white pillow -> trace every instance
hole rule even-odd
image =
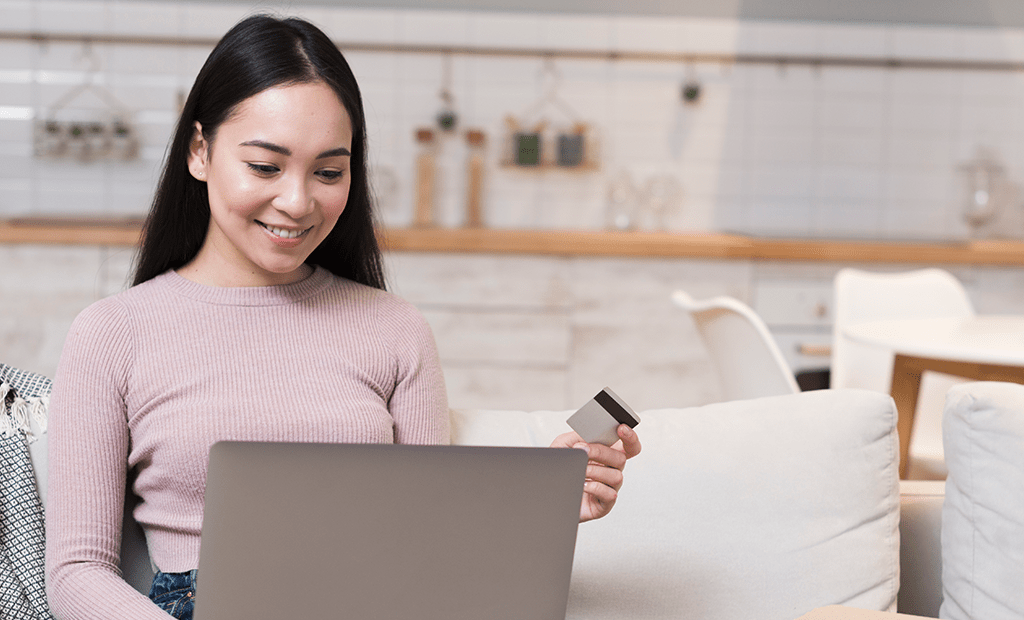
[[[858,390],[822,391],[683,409],[644,411],[637,429],[644,451],[629,463],[619,500],[609,517],[579,527],[567,619],[593,620],[673,618],[791,620],[815,608],[833,603],[894,612],[899,578],[899,484],[895,410],[888,395]],[[521,412],[453,411],[453,442],[511,445],[545,445],[557,434],[569,429],[563,422],[571,412]]]
[[[1024,617],[1024,386],[1009,383],[979,382],[955,387],[948,394],[943,423],[944,449],[948,474],[942,520],[943,602],[939,617],[954,620],[1018,620]]]

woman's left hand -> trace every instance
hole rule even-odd
[[[560,435],[552,442],[551,447],[584,449],[588,454],[589,459],[580,514],[580,523],[606,516],[615,504],[619,490],[623,482],[623,470],[627,460],[640,453],[641,445],[638,436],[629,426],[621,424],[617,431],[620,441],[610,447],[595,443],[591,444],[585,443],[577,433],[571,432]]]

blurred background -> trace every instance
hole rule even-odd
[[[638,409],[715,402],[720,391],[690,320],[669,302],[670,291],[683,287],[696,298],[727,294],[750,304],[765,319],[794,371],[828,367],[833,276],[847,265],[894,271],[926,263],[948,268],[966,285],[979,312],[1024,311],[1023,275],[1017,258],[912,257],[915,247],[961,248],[985,239],[1017,243],[1024,234],[1024,7],[1017,1],[785,2],[779,0],[687,1],[481,0],[298,3],[0,0],[0,220],[78,223],[83,233],[72,242],[26,242],[13,233],[0,245],[0,359],[51,376],[70,322],[87,303],[124,288],[133,252],[129,244],[88,237],[98,221],[131,228],[145,215],[179,107],[213,43],[239,19],[259,9],[305,17],[322,27],[343,49],[362,87],[368,116],[372,174],[382,222],[389,231],[460,229],[551,233],[552,250],[467,252],[463,246],[388,251],[392,289],[419,306],[435,330],[453,407],[573,409],[607,384]],[[725,251],[644,253],[643,239],[676,239],[679,245],[724,234],[734,239],[799,239],[820,242],[821,256],[762,257]],[[838,261],[827,248],[850,241],[874,243],[861,253]],[[574,246],[576,233],[599,233],[605,250],[590,253]],[[631,238],[628,255],[608,249]]]

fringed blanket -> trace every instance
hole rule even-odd
[[[39,432],[45,431],[48,400],[51,387],[50,380],[40,375],[20,371],[0,363],[0,393],[4,406],[0,416],[0,553],[0,620],[54,620],[46,601],[44,575],[44,552],[45,542],[43,510],[28,449],[28,442],[33,439],[33,424]]]

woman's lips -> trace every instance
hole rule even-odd
[[[314,227],[310,227],[305,229],[298,229],[282,228],[264,223],[257,220],[256,222],[266,230],[275,236],[284,239],[295,239],[305,235]]]

